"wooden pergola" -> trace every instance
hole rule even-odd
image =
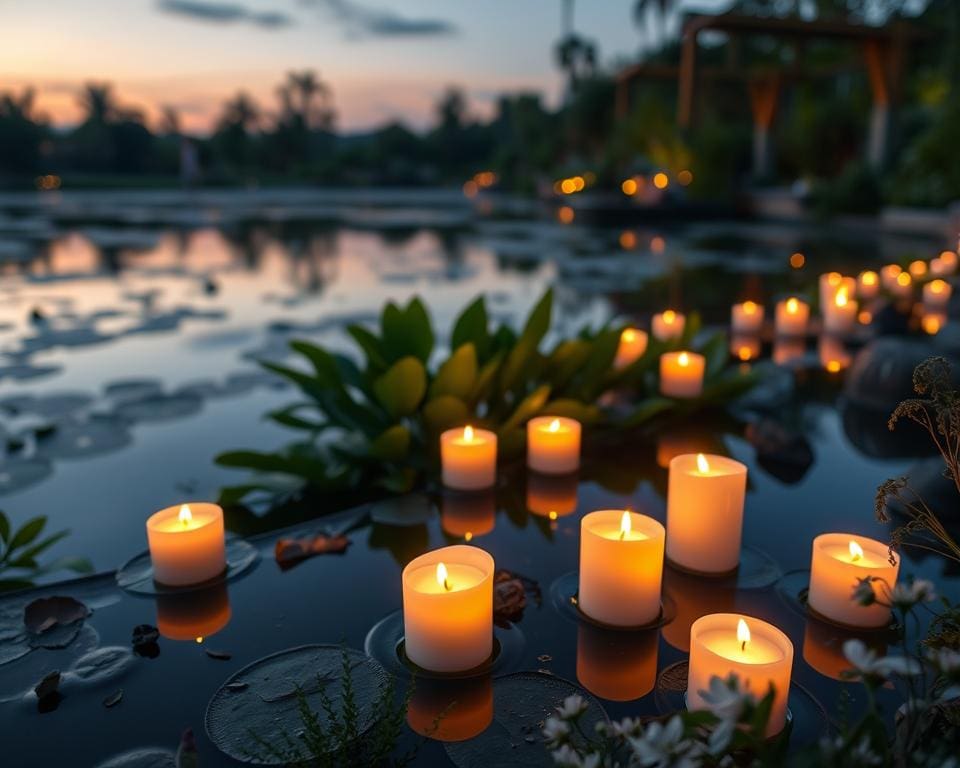
[[[874,167],[882,166],[885,159],[891,110],[900,100],[905,61],[911,44],[928,36],[927,32],[905,22],[897,21],[884,26],[870,26],[839,21],[747,16],[731,13],[718,15],[691,14],[684,18],[681,35],[680,65],[636,64],[618,72],[616,86],[616,111],[619,118],[629,113],[631,87],[636,81],[665,80],[678,82],[677,123],[681,129],[688,129],[695,120],[696,91],[701,82],[727,81],[745,83],[749,94],[754,127],[754,169],[758,176],[766,172],[769,154],[769,135],[782,85],[802,80],[832,78],[842,73],[860,70],[860,65],[816,69],[804,64],[804,49],[810,41],[829,40],[848,43],[861,49],[873,99],[867,157]],[[738,61],[738,39],[751,36],[764,36],[782,39],[794,48],[792,63],[784,67],[751,72]],[[724,33],[730,37],[726,63],[720,67],[698,68],[698,36],[707,31]]]

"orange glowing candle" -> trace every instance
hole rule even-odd
[[[614,626],[640,626],[652,622],[659,615],[664,546],[664,527],[651,517],[623,510],[603,510],[590,513],[581,519],[579,606],[584,613],[600,622]]]
[[[702,392],[705,367],[705,357],[697,353],[685,351],[663,353],[660,359],[660,392],[665,396],[683,399],[690,399],[699,397]]]
[[[668,486],[666,557],[670,562],[688,570],[709,574],[722,574],[734,570],[739,562],[747,472],[745,465],[732,459],[716,455],[688,454],[675,457],[670,463]]]
[[[429,552],[413,560],[404,568],[402,576],[405,653],[418,666],[435,672],[458,672],[477,668],[491,657],[493,646],[493,588],[494,560],[486,551],[467,545],[454,545]]]
[[[860,273],[857,280],[857,294],[860,298],[868,300],[875,298],[878,295],[880,287],[880,279],[878,273],[869,269]]]
[[[836,292],[830,302],[823,306],[824,320],[824,329],[829,333],[842,335],[849,333],[854,326],[858,311],[858,303],[849,297],[846,286],[841,286]]]
[[[791,297],[786,300],[777,303],[776,308],[775,326],[777,334],[781,336],[802,336],[806,335],[809,316],[809,304],[795,297]]]
[[[897,298],[909,298],[913,296],[914,287],[913,284],[913,279],[909,273],[905,271],[901,271],[889,287],[889,291]]]
[[[890,621],[890,607],[879,602],[864,607],[854,600],[854,591],[859,580],[869,577],[877,579],[873,587],[884,602],[895,585],[899,569],[899,559],[894,555],[894,563],[890,562],[888,545],[859,535],[839,533],[817,535],[813,542],[808,606],[815,613],[835,623],[855,627],[882,627]]]
[[[669,309],[663,312],[653,315],[651,325],[651,329],[654,337],[660,341],[665,342],[678,339],[683,335],[686,319],[684,314]]]
[[[154,513],[146,522],[149,549],[154,573],[154,580],[160,583],[173,586],[182,586],[204,582],[223,574],[226,569],[225,540],[223,510],[215,504],[191,502],[166,508]]]
[[[761,330],[764,318],[764,307],[750,300],[732,305],[731,313],[731,327],[734,333],[743,334],[756,334]]]
[[[573,418],[544,416],[530,419],[527,424],[527,464],[530,469],[543,474],[566,474],[577,470],[580,460],[581,424]]]
[[[941,279],[936,279],[923,286],[923,300],[924,306],[933,309],[942,309],[949,303],[952,293],[952,285]]]
[[[856,289],[857,282],[855,278],[851,277],[846,277],[837,272],[829,272],[821,275],[819,279],[819,290],[820,306],[825,307],[832,303],[837,293],[840,289],[845,289],[848,295],[853,295]]]
[[[620,370],[630,365],[643,356],[648,346],[648,335],[645,331],[633,328],[625,328],[621,333],[617,351],[614,362],[614,369]]]
[[[881,269],[880,273],[882,286],[888,291],[894,292],[896,287],[897,281],[899,276],[903,271],[899,265],[895,264],[888,264]]]
[[[785,725],[794,651],[792,643],[784,633],[772,625],[761,620],[736,614],[709,614],[695,621],[691,628],[687,700],[688,709],[695,711],[708,708],[701,693],[709,689],[710,679],[715,676],[724,679],[734,673],[739,678],[741,689],[749,692],[758,699],[766,695],[773,687],[774,699],[767,727],[767,736],[779,733]]]
[[[449,488],[461,490],[478,490],[491,487],[496,483],[497,437],[494,432],[467,426],[462,429],[453,429],[443,432],[441,436],[441,459],[443,484]]]

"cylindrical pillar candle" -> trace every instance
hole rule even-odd
[[[494,560],[486,551],[467,545],[454,545],[429,552],[413,560],[404,568],[402,576],[405,651],[408,658],[416,665],[435,672],[458,672],[477,668],[489,659],[493,650],[493,590]]]
[[[901,271],[896,277],[889,287],[889,291],[897,298],[911,298],[914,292],[913,279],[909,273],[905,271]]]
[[[880,277],[875,271],[867,270],[860,273],[857,280],[857,295],[861,298],[867,300],[873,299],[878,295],[880,287]]]
[[[776,333],[781,336],[806,336],[807,326],[809,318],[809,304],[795,297],[791,297],[777,303],[775,321]]]
[[[841,286],[827,304],[823,305],[824,328],[828,333],[839,334],[848,334],[855,325],[858,309],[858,303],[849,297],[846,287]]]
[[[620,370],[630,365],[644,355],[648,345],[648,335],[645,331],[633,328],[625,328],[621,333],[617,351],[614,362],[614,369]]]
[[[764,307],[750,300],[733,305],[731,311],[731,327],[733,332],[737,334],[756,334],[761,330],[764,318]]]
[[[698,398],[702,392],[705,367],[705,358],[701,354],[685,351],[662,353],[660,360],[660,391],[664,396],[686,399]]]
[[[158,511],[148,519],[146,525],[149,549],[156,582],[172,586],[181,586],[200,583],[222,575],[226,569],[225,535],[222,507],[209,503],[192,503],[176,505]]]
[[[888,264],[881,269],[880,274],[882,286],[888,291],[893,292],[898,277],[903,270],[898,264]]]
[[[682,568],[700,573],[721,574],[730,572],[738,566],[740,552],[747,470],[745,465],[732,459],[716,455],[688,454],[675,457],[670,463],[668,486],[666,558],[672,563]]]
[[[899,569],[899,558],[894,554],[894,563],[890,562],[888,545],[859,535],[840,533],[828,533],[816,537],[813,541],[808,605],[812,611],[835,623],[855,627],[883,627],[890,619],[889,597],[896,582]],[[875,579],[874,588],[882,601],[866,606],[861,605],[854,599],[854,591],[859,581],[869,577]]]
[[[655,620],[659,615],[664,546],[664,527],[651,517],[624,510],[602,510],[585,515],[581,521],[580,564],[578,605],[582,611],[597,621],[614,626],[642,626]]]
[[[453,429],[443,432],[441,436],[441,459],[443,484],[449,488],[461,490],[478,490],[492,487],[496,481],[497,437],[494,432],[467,426],[462,429]]]
[[[952,285],[941,279],[936,279],[923,286],[923,303],[925,307],[933,309],[941,309],[949,303],[952,293]]]
[[[684,314],[669,309],[663,312],[653,315],[651,325],[651,329],[654,337],[660,341],[666,342],[681,338],[684,331],[686,318]]]
[[[527,464],[530,469],[543,474],[566,474],[574,471],[579,467],[581,435],[581,424],[574,418],[543,416],[530,419],[527,423]]]
[[[759,700],[773,688],[774,698],[766,733],[769,737],[780,732],[785,725],[794,651],[792,643],[782,631],[762,620],[737,614],[718,613],[705,616],[695,621],[691,628],[687,699],[688,709],[696,711],[708,708],[702,693],[708,691],[711,678],[715,676],[725,679],[732,674],[737,674],[741,689],[749,692]]]

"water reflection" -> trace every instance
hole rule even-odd
[[[806,623],[802,651],[804,660],[819,673],[835,680],[849,679],[843,675],[852,668],[843,651],[843,646],[846,641],[853,639],[859,640],[880,657],[886,655],[887,647],[886,637],[881,633],[857,631],[839,627],[808,616]]]
[[[659,629],[652,629],[640,632],[632,632],[609,630],[581,621],[578,628],[576,668],[577,680],[590,692],[603,699],[623,702],[641,698],[653,690],[656,681],[659,640]]]
[[[407,712],[407,721],[413,731],[419,734],[439,741],[450,742],[467,740],[481,734],[493,722],[493,705],[494,701],[491,675],[484,675],[479,677],[453,680],[425,677],[417,678]]]
[[[676,618],[662,628],[663,637],[671,646],[685,653],[690,651],[690,632],[692,624],[701,617],[713,613],[734,613],[736,593],[736,580],[730,578],[714,579],[683,572],[666,564],[663,571],[663,599],[672,601],[676,607]]]
[[[450,536],[464,539],[469,542],[476,537],[490,533],[494,528],[497,505],[495,493],[491,490],[471,493],[444,492],[441,498],[441,525],[444,532]]]
[[[224,629],[230,621],[232,615],[227,584],[225,582],[206,589],[192,592],[163,594],[156,596],[157,627],[161,635],[170,640],[183,641],[192,640],[198,643]]]
[[[530,471],[527,475],[527,484],[526,507],[533,514],[553,520],[572,514],[577,509],[578,499],[579,477],[576,473],[568,475],[544,475]]]

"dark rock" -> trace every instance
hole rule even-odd
[[[38,702],[38,708],[41,713],[45,713],[55,710],[62,699],[59,689],[61,675],[59,671],[52,671],[45,676],[34,688],[34,693],[36,694]]]

